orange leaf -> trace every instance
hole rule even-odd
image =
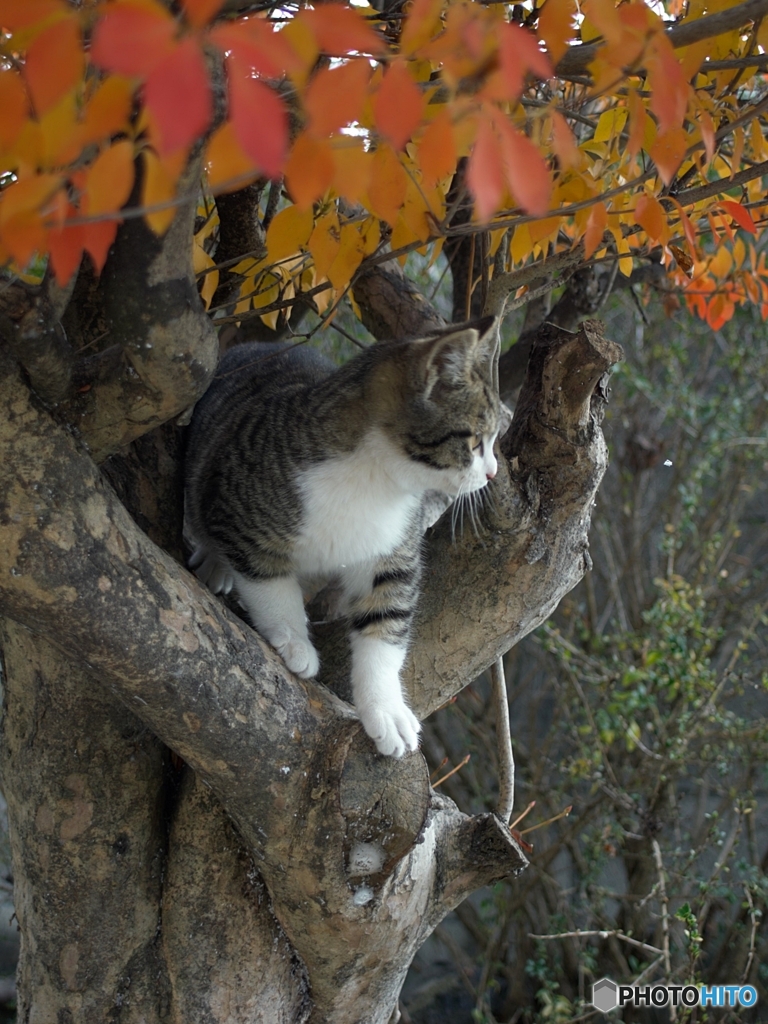
[[[327,191],[333,180],[335,172],[335,163],[329,144],[325,141],[313,139],[305,132],[297,137],[284,168],[287,187],[297,207],[303,210],[308,208]]]
[[[375,216],[391,225],[395,223],[398,213],[404,202],[407,190],[407,176],[396,154],[389,146],[381,145],[373,155],[371,181],[369,186],[367,207]]]
[[[173,199],[176,191],[176,181],[153,151],[147,148],[142,151],[143,167],[141,205],[145,207],[151,207],[165,203]],[[145,219],[156,235],[163,235],[175,217],[176,209],[173,205],[163,209],[145,213]]]
[[[579,166],[581,162],[581,155],[572,132],[565,118],[556,109],[551,112],[552,122],[552,149],[557,157],[561,169],[565,170]]]
[[[502,116],[497,116],[495,125],[499,131],[507,181],[516,200],[526,212],[535,216],[542,216],[548,211],[552,192],[551,176],[539,150],[529,139],[518,131]]]
[[[242,187],[249,177],[256,177],[257,168],[253,161],[245,154],[236,137],[232,123],[227,121],[214,133],[208,144],[206,151],[206,168],[209,187],[216,193],[234,190]]]
[[[483,222],[488,221],[498,208],[504,191],[504,168],[498,138],[488,118],[482,118],[479,124],[476,140],[470,157],[467,178],[469,187],[474,197],[478,219]]]
[[[176,23],[160,4],[144,0],[133,3],[129,0],[119,0],[107,6],[104,14],[95,26],[91,48],[91,58],[94,63],[111,71],[128,76],[148,77],[151,71],[175,50]]]
[[[158,150],[161,156],[187,147],[201,135],[211,120],[212,108],[209,84],[205,60],[197,42],[189,37],[182,40],[170,55],[154,68],[147,81],[144,90],[145,105],[152,114],[159,133]]]
[[[109,250],[114,241],[118,228],[118,220],[107,220],[82,225],[83,237],[83,247],[91,256],[96,272],[100,273],[106,261]]]
[[[757,228],[748,211],[739,203],[729,200],[722,200],[719,205],[745,230],[755,236],[758,234]]]
[[[630,133],[626,148],[632,158],[637,156],[643,146],[645,131],[645,125],[647,114],[641,98],[637,94],[636,90],[632,89],[628,93],[627,105],[629,109],[630,123]]]
[[[133,143],[128,140],[122,140],[102,152],[86,172],[85,192],[87,200],[83,211],[90,216],[115,212],[123,206],[129,197],[134,181]]]
[[[297,17],[311,28],[321,51],[331,56],[343,56],[352,51],[374,54],[382,53],[387,49],[383,38],[375,32],[357,10],[333,2],[312,10],[304,8]]]
[[[28,50],[24,67],[24,74],[36,112],[39,117],[56,104],[58,100],[78,84],[83,74],[84,63],[78,20],[73,16],[55,22],[36,37]]]
[[[663,34],[656,34],[647,48],[646,59],[649,85],[651,89],[650,107],[658,120],[661,134],[681,127],[686,111],[690,88],[685,78],[683,70],[668,39]]]
[[[20,266],[26,265],[36,251],[43,251],[46,247],[47,230],[40,211],[51,201],[62,180],[56,175],[42,174],[14,182],[3,191],[0,197],[0,239]]]
[[[400,51],[403,56],[409,56],[428,42],[436,34],[440,27],[440,17],[443,5],[442,0],[413,0],[400,37]]]
[[[0,0],[0,24],[5,29],[13,33],[23,29],[30,28],[55,17],[69,14],[69,8],[58,0]]]
[[[657,167],[660,175],[665,185],[670,185],[678,168],[683,160],[687,146],[686,132],[681,128],[675,128],[659,134],[650,149],[650,155]]]
[[[353,203],[360,201],[368,188],[371,177],[373,160],[373,154],[364,150],[360,142],[349,144],[353,140],[345,139],[345,145],[334,147],[333,154],[335,168],[332,186],[339,196],[343,196]]]
[[[48,234],[47,245],[56,280],[60,286],[64,286],[78,269],[82,257],[84,234],[82,225],[68,225],[65,221],[64,225],[51,227]],[[72,217],[77,216],[78,211],[68,203],[67,216]]]
[[[545,80],[552,77],[554,73],[548,57],[540,50],[535,36],[529,31],[513,23],[503,23],[497,27],[500,34],[499,45],[499,55],[502,74],[507,88],[507,99],[516,100],[521,94],[526,74],[530,71]]]
[[[539,37],[545,41],[553,66],[557,63],[568,48],[569,40],[575,35],[574,22],[577,8],[575,0],[547,0],[540,10],[537,30]]]
[[[606,206],[603,202],[598,202],[592,208],[587,223],[584,239],[584,258],[589,259],[602,241],[605,230],[608,224],[608,218]]]
[[[455,170],[457,155],[451,118],[447,110],[442,110],[427,127],[418,146],[418,161],[421,168],[425,184],[428,188]]]
[[[280,78],[284,73],[293,71],[302,65],[302,61],[285,37],[285,32],[275,32],[270,24],[260,19],[251,18],[215,26],[208,34],[208,38],[223,51],[234,55],[240,67],[254,70],[259,74],[268,78]],[[314,51],[309,64],[313,64],[316,54]]]
[[[14,70],[9,68],[3,68],[0,72],[0,109],[2,113],[0,120],[0,148],[10,148],[18,136],[25,122],[28,112],[27,96],[21,76]]]
[[[309,118],[308,131],[316,137],[325,137],[340,128],[358,120],[363,108],[367,86],[371,75],[371,65],[366,59],[354,59],[336,68],[322,68],[311,79],[304,96],[304,108]]]
[[[74,91],[65,96],[39,120],[42,143],[42,164],[48,168],[65,165],[77,159],[83,148],[81,125],[77,120],[77,111]]]
[[[222,5],[223,0],[180,0],[187,19],[192,26],[199,28],[207,24],[218,11]]]
[[[707,163],[711,163],[714,156],[716,146],[715,131],[713,122],[709,113],[705,111],[701,111],[698,115],[698,119],[706,154]]]
[[[694,227],[680,203],[672,197],[672,199],[678,210],[685,237],[692,253],[696,254],[696,232]]]
[[[385,73],[380,87],[373,100],[373,107],[376,126],[380,134],[389,140],[396,150],[402,149],[420,123],[425,105],[424,97],[407,70],[406,62],[397,59],[389,67]]]
[[[117,76],[110,76],[100,84],[87,104],[82,129],[83,142],[99,142],[127,128],[133,104],[133,86],[127,79]]]
[[[286,110],[282,101],[272,89],[251,77],[248,69],[235,54],[227,58],[227,73],[229,89],[230,117],[236,137],[245,154],[270,177],[276,177],[282,170],[288,143]]]
[[[636,221],[646,232],[650,240],[664,244],[668,236],[666,216],[663,209],[657,199],[647,193],[643,193],[637,198],[635,216]]]

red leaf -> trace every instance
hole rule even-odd
[[[299,59],[288,42],[265,21],[258,19],[244,19],[232,23],[215,26],[208,35],[212,42],[224,52],[231,53],[242,67],[252,69],[264,77],[279,78],[285,73],[295,70],[300,64]]]
[[[144,90],[145,104],[155,119],[160,135],[158,150],[162,157],[189,145],[204,132],[211,119],[212,107],[206,64],[196,41],[190,37],[180,42],[172,53],[156,66],[147,80]]]
[[[477,215],[480,221],[488,221],[498,208],[504,191],[504,169],[498,139],[488,118],[481,118],[479,125],[476,140],[470,157],[467,177],[469,188],[474,196]]]
[[[657,34],[649,45],[646,59],[649,83],[651,90],[650,107],[658,119],[661,134],[681,127],[685,116],[690,88],[685,78],[682,67],[675,55],[671,44],[664,34]]]
[[[350,52],[377,54],[386,51],[386,45],[382,37],[375,32],[357,10],[335,3],[330,3],[313,10],[303,9],[297,17],[311,28],[321,51],[332,56],[343,56]]]
[[[106,220],[82,225],[83,237],[83,247],[91,256],[97,273],[101,272],[107,257],[110,248],[114,241],[117,231],[119,222],[115,220]]]
[[[393,147],[398,150],[402,149],[420,123],[425,103],[423,95],[408,72],[405,62],[400,60],[392,63],[385,73],[382,83],[373,100],[373,107],[376,125],[379,132],[392,143]]]
[[[601,243],[605,229],[608,223],[608,219],[607,210],[604,203],[599,202],[591,209],[587,225],[584,240],[584,258],[588,260]]]
[[[145,78],[175,50],[176,23],[160,5],[146,3],[134,4],[127,0],[108,5],[105,13],[94,29],[91,51],[91,58],[97,65],[120,74]]]
[[[218,11],[222,5],[223,0],[180,0],[188,22],[194,27],[199,28],[207,24]]]
[[[554,73],[548,57],[539,49],[536,37],[530,32],[513,23],[499,25],[499,53],[501,69],[508,93],[507,98],[511,100],[517,99],[522,91],[526,74],[530,71],[545,80],[551,78]]]
[[[456,163],[456,147],[450,114],[445,109],[426,127],[418,149],[418,161],[422,171],[425,184],[431,186],[454,170]]]
[[[76,86],[82,77],[84,64],[78,20],[74,16],[57,21],[38,35],[29,46],[24,67],[24,73],[34,106],[38,117],[47,112],[68,92]]]
[[[552,187],[551,176],[539,150],[529,139],[514,128],[502,115],[495,117],[496,128],[499,132],[507,179],[511,190],[517,202],[526,212],[535,216],[543,216],[549,209]]]
[[[719,205],[745,230],[756,237],[757,234],[757,228],[748,211],[740,204],[734,201],[724,200]]]
[[[282,100],[266,85],[252,78],[233,54],[227,60],[227,71],[229,87],[230,117],[237,140],[245,153],[270,177],[276,177],[281,172],[285,159],[288,143],[286,110]]]
[[[366,97],[366,91],[372,68],[366,59],[355,59],[337,68],[321,69],[311,79],[304,96],[304,108],[309,117],[308,130],[317,137],[324,137],[338,129],[359,119]]]

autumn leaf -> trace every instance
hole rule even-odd
[[[34,39],[27,53],[24,68],[24,75],[37,116],[43,115],[80,82],[85,68],[78,21],[75,15],[55,22]]]
[[[311,209],[302,210],[295,206],[289,206],[278,213],[271,222],[267,231],[266,243],[269,262],[274,263],[294,254],[302,247],[306,246],[313,228],[313,218]]]
[[[176,23],[159,3],[143,0],[136,2],[129,0],[119,0],[107,6],[95,27],[91,47],[91,60],[99,66],[122,75],[146,78],[162,61],[170,56],[175,48]]]
[[[302,60],[288,40],[287,31],[275,32],[270,24],[260,19],[250,18],[214,26],[207,36],[222,52],[232,54],[241,68],[252,70],[267,78],[279,78],[286,73],[296,71],[302,64]],[[315,62],[316,52],[313,48],[306,61],[309,67]]]
[[[315,137],[328,136],[336,130],[358,120],[362,112],[367,86],[372,73],[368,60],[354,59],[338,67],[319,70],[312,78],[305,92],[303,105],[309,119],[307,129]]]
[[[475,199],[475,206],[478,218],[482,222],[487,222],[499,207],[504,190],[505,176],[499,141],[490,121],[486,116],[479,121],[477,136],[469,161],[467,176],[468,185]]]
[[[450,115],[447,110],[443,110],[427,126],[418,145],[418,162],[422,172],[425,184],[429,187],[441,179],[452,173],[456,165],[456,148]]]
[[[251,77],[248,69],[233,54],[227,60],[227,74],[229,89],[230,117],[236,137],[245,154],[269,177],[275,177],[281,172],[288,144],[287,129],[287,115],[283,102],[271,88]]]
[[[340,243],[340,227],[337,213],[335,209],[319,218],[307,243],[318,275],[322,277],[327,277],[330,268],[339,251]]]
[[[566,120],[559,111],[553,110],[551,114],[552,122],[552,148],[563,171],[580,166],[581,161],[581,155],[572,132]]]
[[[232,122],[226,121],[212,136],[206,148],[205,163],[209,187],[214,193],[241,188],[249,178],[256,176],[257,168],[253,161],[243,150],[236,136]]]
[[[129,80],[119,76],[111,75],[98,86],[85,107],[81,130],[82,143],[99,142],[126,128],[132,110],[134,89]]]
[[[635,214],[636,222],[643,228],[651,241],[665,244],[668,237],[667,219],[665,212],[656,198],[646,193],[639,195],[636,205]]]
[[[2,113],[0,120],[0,148],[7,150],[12,146],[19,134],[26,120],[28,112],[28,103],[25,87],[20,75],[14,70],[10,68],[0,69],[0,109]]]
[[[721,208],[726,212],[746,231],[755,236],[758,234],[757,228],[748,211],[740,204],[736,202],[728,200],[723,200],[720,204]]]
[[[496,118],[496,126],[499,133],[507,181],[516,201],[526,212],[535,216],[542,216],[548,211],[552,192],[551,176],[539,150],[529,139],[514,128],[502,115]]]
[[[351,202],[359,202],[368,190],[373,167],[373,154],[364,150],[361,142],[346,138],[343,145],[336,145],[332,150],[334,165],[334,172],[332,182],[332,187],[338,195],[343,196]]]
[[[309,26],[316,40],[320,50],[330,56],[344,56],[350,52],[381,54],[386,50],[386,45],[382,37],[375,32],[357,10],[335,3],[318,6],[315,10],[304,8],[295,19]]]
[[[539,12],[537,31],[539,36],[546,44],[552,64],[556,65],[568,48],[569,42],[575,33],[574,24],[574,19],[577,12],[576,0],[547,0]]]
[[[157,148],[161,156],[187,147],[201,135],[211,120],[212,104],[205,60],[197,43],[191,37],[181,41],[171,53],[153,69],[144,87],[144,100],[147,108],[152,114],[159,133]]]
[[[584,258],[589,259],[601,243],[606,228],[608,224],[608,218],[606,206],[603,202],[598,202],[592,208],[587,223],[584,239]]]
[[[51,262],[57,283],[62,287],[66,285],[78,268],[82,257],[85,236],[83,226],[78,224],[71,225],[65,223],[61,225],[54,225],[48,231],[47,244]],[[67,215],[72,218],[79,212],[70,204]]]
[[[174,198],[176,182],[157,155],[149,149],[145,149],[142,153],[143,166],[141,206],[149,208],[167,203]],[[176,211],[175,207],[169,205],[167,208],[145,213],[145,219],[153,231],[158,235],[163,235],[174,219]]]
[[[207,24],[217,12],[223,4],[224,0],[181,0],[181,5],[183,8],[187,20],[193,27],[200,28]]]
[[[100,273],[104,266],[110,249],[115,239],[118,228],[118,221],[114,219],[90,223],[82,225],[83,239],[83,247],[90,255],[97,273]]]
[[[70,14],[70,10],[62,0],[0,0],[0,24],[7,30],[13,33],[36,26],[45,26],[56,19],[66,17]]]
[[[405,61],[399,60],[393,62],[386,71],[381,84],[373,100],[373,107],[376,127],[380,134],[388,140],[396,150],[402,149],[420,123],[423,113],[425,102],[423,95],[409,74]]]
[[[388,145],[381,145],[373,155],[370,184],[368,189],[367,206],[370,211],[388,224],[393,225],[405,199],[407,188],[407,175],[394,151]]]
[[[650,43],[646,55],[646,62],[648,73],[648,80],[651,91],[650,107],[658,120],[661,135],[681,127],[686,112],[690,87],[685,79],[682,67],[675,55],[671,44],[664,34],[657,34]]]
[[[687,147],[687,138],[685,132],[682,128],[676,128],[659,134],[650,149],[650,155],[654,162],[665,185],[670,185],[678,168],[683,160]]]
[[[554,73],[548,57],[540,50],[535,36],[530,32],[513,23],[506,23],[499,26],[499,56],[502,74],[506,85],[508,99],[515,100],[519,97],[522,91],[526,75],[531,72],[543,79],[551,78]]]
[[[129,197],[134,179],[133,143],[127,140],[122,140],[102,152],[86,172],[85,194],[87,198],[84,212],[91,216],[115,212],[121,208]]]
[[[432,39],[439,29],[443,0],[414,0],[408,10],[408,15],[403,28],[400,39],[400,51],[405,56],[410,56]]]
[[[296,205],[302,209],[307,209],[328,190],[334,178],[336,166],[330,146],[326,141],[313,139],[306,133],[302,133],[296,140],[284,168],[286,183]]]
[[[41,215],[41,209],[50,201],[61,186],[61,179],[58,175],[40,174],[13,182],[0,193],[0,240],[19,266],[25,266],[36,251],[45,251],[47,242],[47,229]]]

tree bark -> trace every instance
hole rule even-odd
[[[79,443],[33,399],[8,354],[0,350],[0,522],[6,540],[0,552],[0,607],[9,620],[5,779],[11,808],[15,869],[22,882],[22,923],[28,965],[51,918],[44,898],[54,884],[40,861],[41,827],[35,816],[51,793],[42,824],[55,841],[54,873],[74,859],[73,894],[88,875],[97,902],[103,886],[91,858],[111,844],[119,810],[117,767],[124,761],[117,735],[145,737],[147,782],[124,788],[136,815],[137,849],[167,851],[159,883],[146,861],[131,874],[144,882],[146,908],[129,931],[140,963],[119,942],[109,977],[122,976],[118,958],[135,965],[138,997],[148,1020],[256,1021],[261,997],[283,1007],[285,1021],[385,1023],[389,1019],[414,952],[446,913],[478,886],[523,869],[526,859],[504,823],[491,815],[470,818],[430,790],[425,762],[418,752],[399,761],[377,756],[350,709],[320,683],[294,679],[271,649],[139,528]],[[406,681],[420,718],[443,703],[547,615],[584,572],[590,508],[606,462],[600,425],[604,374],[621,354],[592,323],[575,336],[552,329],[539,344],[476,536],[440,522],[428,541],[426,579]],[[97,783],[98,757],[81,781],[63,749],[42,772],[29,760],[30,789],[19,768],[47,715],[26,702],[22,634],[68,658],[40,670],[48,704],[65,691],[67,673],[78,672],[78,693],[51,726],[76,750],[76,705],[84,697],[104,702],[103,712],[86,716],[91,742],[104,751],[102,789]],[[44,998],[81,1020],[132,1020],[116,982],[104,982],[112,1008],[90,1009],[91,972],[79,972],[81,945],[62,959],[64,924],[56,919],[58,938],[40,966],[45,978],[22,968],[21,999],[28,1020],[44,1020]],[[175,799],[156,796],[164,754],[154,735],[194,768]],[[325,680],[344,692],[346,643],[338,626],[321,638]],[[61,914],[73,916],[76,904],[58,879]],[[132,899],[134,879],[121,882],[116,900]],[[103,721],[100,741],[91,723]]]

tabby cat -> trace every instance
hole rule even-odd
[[[257,631],[278,650],[288,668],[303,678],[317,675],[320,660],[309,636],[301,588],[334,577],[340,584],[351,633],[353,700],[363,726],[382,754],[399,756],[417,747],[420,724],[403,699],[400,679],[418,594],[423,501],[427,492],[439,491],[456,498],[482,489],[498,470],[493,449],[499,426],[499,397],[492,384],[494,343],[493,321],[485,320],[480,329],[466,328],[425,340],[374,343],[339,369],[308,347],[253,343],[236,346],[223,357],[212,385],[194,410],[189,434],[186,473],[186,531],[195,549],[189,563],[214,592],[235,590]]]

